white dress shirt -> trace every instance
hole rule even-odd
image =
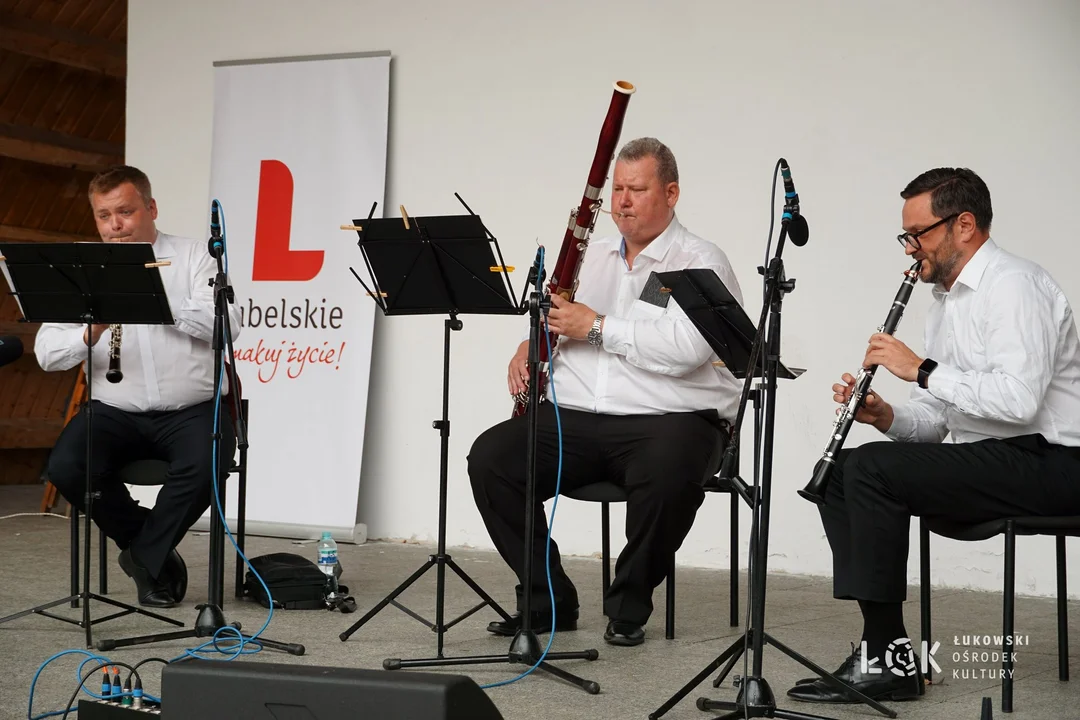
[[[123,325],[120,360],[123,379],[118,383],[109,383],[106,379],[111,331],[106,329],[93,348],[93,373],[91,389],[93,399],[129,412],[182,409],[212,399],[214,395],[214,354],[211,343],[214,326],[214,298],[211,283],[217,272],[217,262],[209,254],[205,242],[158,232],[152,247],[157,260],[170,260],[170,265],[159,268],[174,321],[173,325]],[[63,371],[85,362],[87,352],[83,337],[86,326],[79,324],[43,323],[35,338],[35,355],[44,371]],[[233,339],[241,334],[239,302],[227,305]],[[227,393],[227,375],[222,392]]]
[[[716,409],[721,417],[733,421],[737,411],[742,385],[726,368],[714,367],[715,353],[673,298],[663,307],[638,299],[652,273],[703,267],[714,270],[734,297],[742,304],[741,290],[725,253],[714,244],[688,232],[674,217],[667,228],[634,258],[632,270],[627,267],[621,235],[590,241],[582,263],[575,300],[606,316],[601,347],[563,337],[559,339],[553,364],[555,397],[560,407],[613,415],[656,414]],[[549,382],[548,399],[552,396]]]
[[[895,418],[887,436],[902,441],[942,442],[948,434],[956,443],[1039,434],[1052,444],[1080,447],[1080,347],[1073,315],[1065,295],[1048,272],[1035,263],[1009,253],[988,239],[964,266],[950,292],[936,285],[925,329],[926,355],[940,364],[929,376],[927,391],[915,385],[908,405],[894,408]]]

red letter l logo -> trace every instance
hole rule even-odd
[[[290,171],[284,163],[276,160],[263,160],[261,164],[254,245],[252,280],[257,281],[309,281],[318,274],[323,264],[324,250],[291,250],[289,246],[290,241],[293,194],[293,179]]]

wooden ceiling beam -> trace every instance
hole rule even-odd
[[[44,164],[81,169],[95,172],[123,162],[124,148],[120,145],[77,137],[45,129],[0,122],[0,156],[4,156]]]
[[[68,66],[120,78],[126,78],[126,45],[86,34],[77,31],[22,17],[6,11],[0,11],[0,49]]]
[[[19,242],[45,242],[49,243],[66,242],[93,242],[100,239],[96,236],[88,236],[45,230],[36,229],[0,224],[0,240]]]

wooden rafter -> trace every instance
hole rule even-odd
[[[19,242],[92,242],[99,239],[97,237],[20,227],[9,225],[0,224],[0,240]]]
[[[73,30],[18,16],[9,12],[0,11],[0,48],[13,52],[73,67],[96,72],[119,78],[126,77],[126,45]]]
[[[77,137],[41,128],[4,123],[0,123],[0,155],[38,163],[95,171],[123,162],[124,148],[119,145]]]

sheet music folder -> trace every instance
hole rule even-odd
[[[728,369],[739,379],[746,378],[752,346],[757,332],[753,323],[713,269],[688,269],[657,274],[660,280]],[[801,375],[805,369],[789,368],[780,363],[778,369],[778,378],[794,379]],[[760,366],[755,369],[754,377],[760,377]]]
[[[353,269],[354,274],[386,315],[417,314],[522,314],[514,300],[506,268],[496,258],[492,247],[495,243],[478,215],[469,214],[441,216],[408,216],[407,223],[401,218],[378,218],[354,219],[354,224],[362,226],[358,243],[374,287],[369,287]]]
[[[3,273],[17,301],[25,322],[91,323],[98,324],[174,324],[166,293],[151,245],[147,243],[106,243],[102,242],[46,243],[30,242],[26,243],[0,243]]]

